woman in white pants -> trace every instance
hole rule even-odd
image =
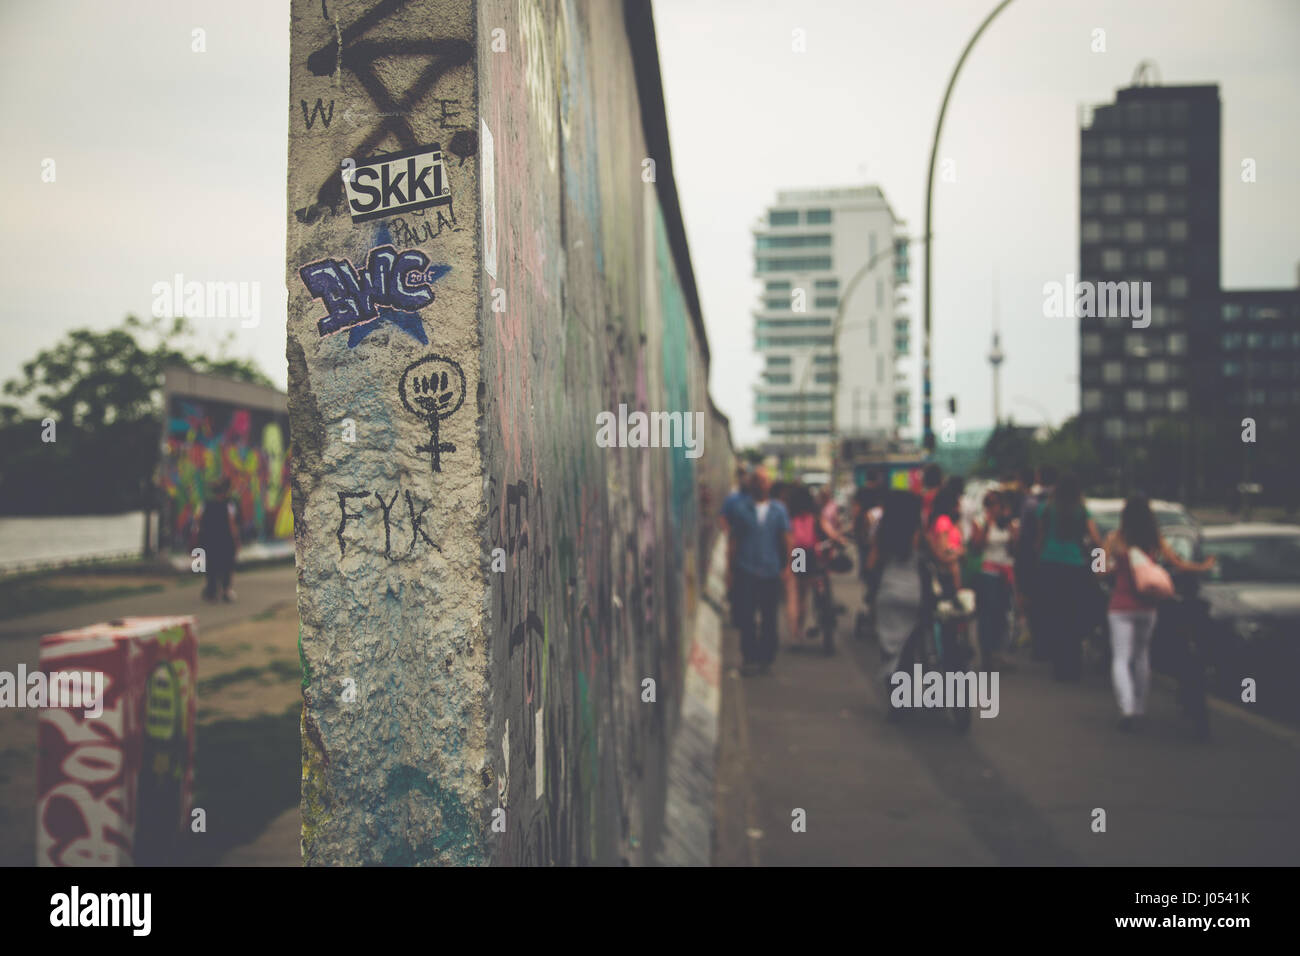
[[[1180,571],[1204,571],[1214,565],[1213,557],[1199,564],[1185,563],[1161,537],[1154,515],[1145,496],[1133,496],[1126,500],[1119,527],[1105,542],[1109,568],[1114,575],[1108,609],[1108,616],[1112,656],[1112,679],[1121,716],[1119,725],[1121,730],[1130,731],[1140,726],[1145,717],[1150,685],[1150,647],[1157,620],[1157,603],[1138,592],[1134,579],[1130,549],[1136,549],[1148,560],[1163,560]]]

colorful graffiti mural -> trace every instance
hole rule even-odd
[[[286,440],[288,425],[286,414],[173,395],[169,401],[159,485],[165,497],[164,545],[179,552],[195,546],[198,520],[203,504],[219,480],[229,479],[242,542],[292,538],[293,524],[289,490],[289,458]]]

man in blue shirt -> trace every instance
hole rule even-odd
[[[734,608],[733,619],[741,631],[742,671],[751,674],[756,667],[766,671],[775,658],[778,647],[778,609],[783,590],[781,578],[788,571],[790,522],[784,504],[770,498],[771,480],[766,468],[760,467],[754,470],[748,494],[729,497],[723,512],[735,541],[735,566],[733,574]],[[755,612],[761,617],[761,629],[755,627]]]
[[[726,593],[731,613],[732,626],[739,628],[740,624],[737,599],[735,593],[735,576],[736,553],[743,530],[732,527],[731,515],[738,502],[748,496],[752,475],[750,467],[747,463],[742,463],[736,469],[736,486],[723,500],[720,516],[720,523],[727,537],[726,570]]]

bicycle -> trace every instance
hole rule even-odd
[[[946,575],[933,561],[926,558],[929,596],[923,592],[924,602],[921,621],[904,651],[900,665],[905,670],[918,659],[924,672],[937,672],[942,675],[966,672],[974,658],[974,645],[969,628],[976,615],[974,591],[965,588],[957,590],[945,585]],[[962,707],[944,706],[948,721],[959,734],[970,728],[972,711],[979,702],[968,699]]]
[[[812,575],[812,600],[816,630],[821,631],[824,653],[829,656],[834,653],[834,636],[838,617],[845,609],[835,603],[830,584],[830,572],[841,573],[852,570],[852,561],[835,542],[826,541],[818,544],[816,568]]]

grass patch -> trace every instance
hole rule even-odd
[[[243,642],[233,646],[211,643],[201,643],[199,647],[200,657],[217,658],[227,658],[236,656],[241,653],[252,651],[252,644],[248,642]],[[280,650],[277,646],[274,650]]]
[[[245,720],[227,720],[197,727],[196,743],[195,796],[193,807],[206,810],[207,833],[185,832],[181,858],[186,865],[212,866],[229,850],[255,839],[271,821],[298,802],[301,782],[300,702],[278,715],[267,715]]]
[[[70,583],[61,586],[57,578],[40,577],[6,580],[0,580],[0,620],[23,616],[57,608],[66,608],[123,596],[158,592],[164,590],[164,585],[156,583],[142,584],[131,584],[124,581],[119,585],[89,588]]]
[[[256,680],[269,676],[278,681],[297,681],[301,679],[301,671],[298,662],[280,659],[263,666],[246,666],[202,680],[197,682],[197,690],[200,698],[234,684],[251,680]]]

